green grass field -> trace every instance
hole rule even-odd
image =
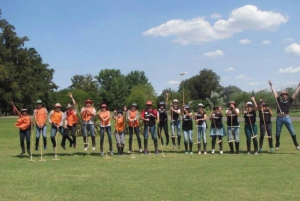
[[[245,154],[246,146],[242,121],[240,155],[230,154],[227,139],[224,139],[224,154],[220,155],[218,150],[215,155],[196,155],[197,148],[194,144],[194,155],[184,155],[183,150],[183,138],[181,149],[173,150],[171,145],[164,147],[165,158],[160,154],[147,155],[136,153],[136,158],[131,159],[129,155],[103,157],[99,157],[99,139],[97,135],[97,151],[92,152],[90,146],[88,152],[84,152],[82,138],[78,137],[77,149],[69,148],[63,150],[59,145],[58,150],[59,161],[52,161],[54,155],[52,151],[49,130],[47,134],[48,142],[48,149],[44,151],[45,162],[39,162],[40,151],[33,151],[34,162],[28,162],[27,154],[22,157],[18,156],[21,151],[18,129],[14,127],[15,118],[0,118],[1,133],[0,137],[1,147],[0,163],[1,171],[1,193],[0,200],[300,200],[299,184],[298,180],[300,167],[300,151],[297,151],[287,130],[283,128],[280,150],[270,155],[267,140],[265,140],[263,149],[266,150],[257,156]],[[300,122],[294,122],[295,129],[298,134],[298,141],[300,141]],[[208,149],[211,150],[211,141],[207,130],[208,144]],[[126,146],[124,150],[128,151],[128,137],[126,134]],[[273,137],[275,132],[275,123],[273,123]],[[153,141],[149,147],[153,152]],[[59,134],[58,145],[62,138]],[[196,141],[196,134],[194,130],[194,138]],[[133,145],[137,147],[136,140]]]

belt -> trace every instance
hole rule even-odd
[[[277,116],[280,117],[284,117],[289,116],[289,113],[277,113]]]

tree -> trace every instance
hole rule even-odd
[[[34,48],[24,48],[25,42],[29,40],[27,37],[18,37],[15,31],[15,27],[9,24],[5,19],[1,19],[0,22],[0,91],[0,110],[7,111],[11,110],[10,102],[13,100],[18,107],[26,108],[32,111],[35,106],[35,101],[38,99],[42,99],[46,106],[49,107],[53,104],[52,93],[59,86],[52,82],[54,71],[53,69],[48,69],[49,65],[43,63],[41,57]],[[0,12],[0,19],[1,17],[1,10]]]
[[[154,91],[154,88],[149,84],[145,85],[138,85],[133,87],[130,94],[127,99],[126,101],[128,106],[129,106],[133,103],[135,103],[137,104],[139,109],[141,110],[145,108],[146,102],[147,100],[151,100],[153,102],[153,106],[154,108],[157,107],[156,102],[156,95]]]
[[[242,90],[236,86],[229,85],[229,86],[223,88],[222,93],[221,91],[221,96],[223,97],[225,102],[228,103],[230,100],[231,102],[231,96],[233,93],[237,93],[242,92]]]
[[[224,106],[225,104],[222,97],[216,92],[213,92],[212,90],[210,97],[208,98],[206,98],[206,100],[208,104],[208,105],[210,108],[211,111],[214,106]]]
[[[139,85],[145,85],[149,84],[148,81],[148,79],[145,74],[144,71],[141,71],[136,70],[132,71],[126,75],[126,81],[128,85],[128,88],[129,94],[131,90],[134,86]]]
[[[71,89],[77,89],[85,91],[90,92],[98,93],[99,89],[99,84],[94,78],[91,74],[88,74],[84,75],[75,75],[71,78],[71,82],[72,82],[71,86],[68,87]]]

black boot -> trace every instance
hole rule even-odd
[[[27,152],[29,156],[31,154],[30,147],[30,142],[27,142]]]
[[[276,144],[275,145],[276,149],[278,149],[280,145],[280,136],[276,136]]]
[[[234,149],[233,144],[232,142],[227,143],[229,144],[231,154],[232,153],[234,153]]]
[[[180,146],[181,136],[179,136],[177,137],[178,145],[178,149],[180,149]]]
[[[161,144],[164,145],[164,142],[162,136],[160,136],[161,138]]]
[[[188,143],[184,143],[185,151],[185,153],[188,153]]]
[[[256,138],[253,139],[254,151],[255,153],[258,152],[258,142]]]
[[[53,149],[56,148],[56,142],[55,137],[51,137],[51,141],[53,145]]]
[[[291,136],[294,144],[297,148],[298,147],[298,143],[296,137],[296,135],[292,135],[294,136]]]
[[[25,146],[24,142],[21,142],[21,148],[22,150],[20,154],[21,156],[25,154]]]
[[[91,136],[92,142],[92,147],[95,147],[96,146],[95,137],[96,136]]]
[[[148,147],[148,140],[144,139],[144,153],[147,154],[148,152],[147,145]]]
[[[48,138],[44,137],[43,138],[44,149],[47,149],[47,139]]]
[[[175,138],[173,136],[172,140],[172,143],[174,147],[176,146],[175,142]]]
[[[118,155],[121,155],[121,149],[120,144],[117,144]]]
[[[205,142],[203,146],[204,146],[204,153],[208,152],[207,151],[207,142]]]
[[[66,140],[66,136],[64,134],[62,138],[61,146],[65,151],[66,149],[65,144]]]
[[[168,146],[169,142],[169,136],[170,135],[166,134],[166,146]]]
[[[198,146],[198,152],[201,152],[201,144],[200,143],[196,146]]]
[[[123,144],[121,144],[121,149],[120,153],[121,151],[121,155],[123,155],[123,153],[125,145]]]
[[[247,145],[247,152],[250,153],[250,150],[251,140],[248,140],[246,141]]]
[[[192,153],[192,151],[193,143],[189,143],[189,152]]]
[[[37,137],[36,136],[35,149],[37,152],[38,150],[39,142],[39,138]]]
[[[70,149],[74,143],[73,142],[73,141],[69,135],[67,135],[67,138],[70,144],[69,145]]]
[[[236,152],[238,155],[239,153],[239,142],[235,142]]]

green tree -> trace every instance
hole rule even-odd
[[[132,103],[136,103],[137,104],[139,109],[141,110],[145,108],[146,102],[146,101],[151,100],[153,103],[153,107],[155,108],[157,107],[156,102],[157,104],[157,98],[153,87],[149,84],[145,85],[138,85],[133,87],[130,94],[127,99],[126,101],[128,106],[130,106]]]
[[[90,92],[98,93],[99,89],[99,84],[94,78],[91,74],[88,74],[84,75],[75,75],[71,78],[71,82],[72,82],[71,86],[68,87],[71,89],[77,89],[85,91]]]
[[[221,96],[223,97],[225,102],[228,103],[230,100],[231,102],[231,96],[233,93],[237,93],[242,92],[242,90],[236,86],[229,85],[229,86],[223,88],[222,93],[221,91]]]
[[[128,92],[130,93],[131,90],[134,86],[139,85],[145,85],[149,84],[148,82],[148,78],[146,76],[144,71],[141,71],[135,70],[133,71],[132,71],[126,75],[126,81],[128,85]]]

